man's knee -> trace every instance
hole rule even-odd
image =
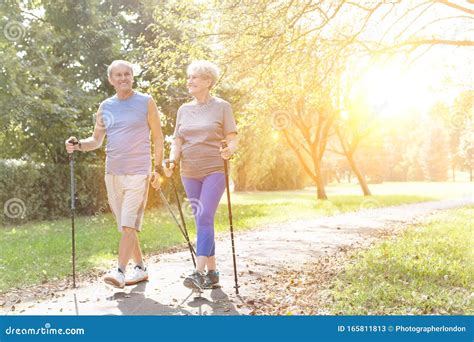
[[[136,230],[135,228],[127,227],[123,226],[125,227],[122,227],[122,234],[125,235],[129,236],[134,235],[136,234]]]

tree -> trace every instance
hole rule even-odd
[[[379,126],[376,114],[369,107],[363,94],[357,93],[353,99],[345,95],[343,107],[346,108],[340,114],[334,128],[337,137],[337,141],[332,144],[330,151],[340,155],[345,156],[352,171],[355,175],[363,192],[364,196],[370,196],[371,193],[364,175],[356,160],[356,152],[360,147],[362,143],[363,145]],[[345,93],[350,93],[350,89],[345,89]],[[373,143],[376,141],[368,140]],[[366,167],[367,171],[371,168]],[[340,145],[340,148],[335,147]]]

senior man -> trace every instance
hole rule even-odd
[[[152,97],[134,90],[133,68],[129,62],[121,60],[114,60],[108,68],[108,79],[111,85],[115,88],[116,94],[102,102],[97,112],[93,136],[78,140],[74,137],[68,138],[65,143],[68,154],[77,151],[90,151],[100,148],[105,137],[107,136],[106,153],[105,181],[109,204],[117,222],[117,226],[121,236],[119,246],[118,267],[111,270],[103,279],[106,283],[121,289],[126,285],[132,285],[148,279],[148,273],[144,263],[137,232],[141,231],[143,217],[147,199],[149,183],[156,189],[160,188],[159,172],[161,168],[163,153],[163,138],[160,122],[160,114]],[[126,273],[127,264],[132,257],[135,263],[134,272]],[[154,144],[154,156],[155,170],[152,172],[151,144]]]

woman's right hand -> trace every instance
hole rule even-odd
[[[174,167],[175,169],[175,165],[174,161],[166,160],[164,160],[162,164],[163,168],[163,171],[166,177],[171,177],[173,173]]]

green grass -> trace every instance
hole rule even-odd
[[[19,226],[0,229],[0,291],[4,292],[13,287],[21,287],[64,278],[71,273],[71,229],[70,218],[54,221],[32,222]],[[375,196],[369,199],[356,195],[346,196],[342,195],[332,196],[329,201],[316,201],[314,191],[283,191],[281,192],[266,192],[236,193],[232,195],[234,224],[235,230],[244,230],[267,224],[304,218],[312,218],[356,210],[361,207],[386,206],[430,200],[430,197],[416,196]],[[107,267],[117,254],[119,235],[111,214],[102,214],[98,217],[76,217],[77,272],[86,272],[92,269]],[[142,248],[145,254],[160,252],[177,245],[183,245],[183,240],[169,213],[163,208],[146,211],[143,231],[140,235]],[[228,232],[227,207],[224,198],[216,215],[216,232]],[[195,229],[191,213],[186,213],[186,219],[191,238],[195,238]]]
[[[473,251],[474,233],[473,224],[474,206],[464,208],[448,210],[436,214],[432,221],[426,224],[414,226],[398,237],[381,243],[365,251],[360,252],[352,256],[350,264],[334,281],[331,287],[334,300],[332,308],[334,314],[342,313],[348,315],[387,314],[473,314],[474,310],[472,302],[474,290],[474,255]]]

